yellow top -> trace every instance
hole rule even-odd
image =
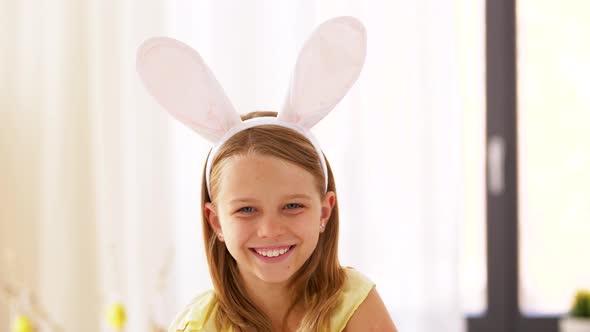
[[[214,291],[207,291],[197,297],[182,311],[177,316],[169,328],[168,332],[195,332],[199,331],[208,332],[216,332],[215,319],[217,307],[217,303]],[[365,276],[359,272],[351,268],[344,268],[347,276],[342,293],[342,300],[330,318],[331,324],[333,331],[342,331],[346,326],[349,320],[358,307],[365,299],[375,284]],[[221,332],[231,332],[231,329]]]

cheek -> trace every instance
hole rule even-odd
[[[319,222],[319,218],[309,218],[309,217],[302,220],[298,220],[293,225],[293,231],[298,234],[303,238],[304,238],[309,242],[314,243],[318,241],[319,235],[319,231],[320,231],[319,227],[320,223]]]
[[[221,226],[226,242],[230,245],[238,245],[243,242],[247,239],[251,230],[243,223],[238,222],[231,220],[225,219],[220,222]]]

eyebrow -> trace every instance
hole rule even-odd
[[[286,200],[291,199],[298,199],[311,200],[311,196],[304,194],[293,194],[291,195],[287,195],[281,198]],[[251,198],[243,197],[245,198],[237,198],[230,201],[229,202],[230,204],[239,203],[258,202],[258,200]]]

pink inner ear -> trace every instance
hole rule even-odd
[[[307,128],[311,128],[331,111],[346,94],[358,77],[363,66],[366,52],[366,33],[364,28],[358,20],[348,17],[339,17],[328,21],[319,26],[303,47],[298,58],[290,90],[290,94],[287,99],[287,104],[280,117],[286,121],[293,121]]]
[[[176,118],[209,140],[216,141],[228,130],[241,121],[223,90],[198,53],[186,45],[170,38],[158,38],[147,42],[141,47],[138,56],[138,71],[148,91],[159,103],[164,108]]]

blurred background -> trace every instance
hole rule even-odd
[[[489,243],[487,210],[490,188],[519,188],[510,211],[517,211],[517,246],[504,254],[518,262],[518,274],[508,278],[515,286],[512,298],[519,300],[512,313],[521,317],[554,317],[542,331],[556,331],[555,319],[568,312],[576,289],[590,288],[590,133],[590,1],[520,0],[515,6],[517,116],[508,125],[517,125],[518,177],[511,183],[486,182],[487,152],[494,152],[493,160],[506,161],[503,142],[487,149],[486,121],[495,116],[486,109],[486,7],[485,0],[363,0],[289,1],[187,0],[1,0],[0,9],[0,331],[26,327],[28,321],[40,331],[163,331],[178,310],[197,294],[211,287],[202,243],[199,198],[202,171],[209,144],[167,115],[143,89],[135,71],[135,50],[144,39],[161,35],[177,38],[199,50],[239,112],[280,109],[299,48],[318,24],[334,16],[351,15],[363,20],[369,34],[366,64],[358,82],[330,115],[313,129],[335,172],[341,216],[340,263],[357,268],[373,280],[400,331],[451,331],[482,332],[466,322],[499,309],[489,307],[488,279],[497,277],[486,263],[490,248],[511,248],[512,242]],[[486,331],[522,331],[499,321]]]

